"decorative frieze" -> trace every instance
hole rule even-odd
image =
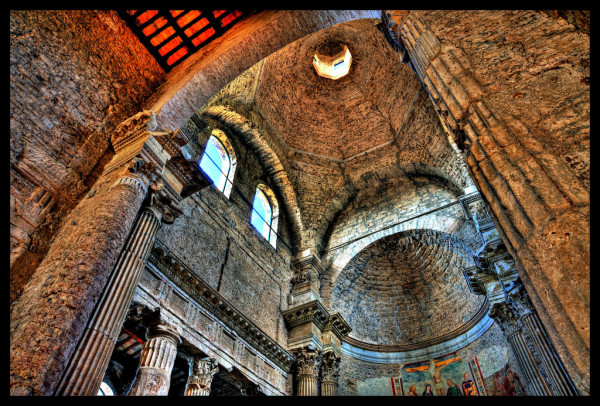
[[[290,372],[294,361],[294,357],[273,340],[244,315],[224,299],[221,295],[198,276],[186,265],[167,249],[164,245],[157,241],[154,248],[150,254],[149,260],[155,267],[199,305],[229,328],[234,331],[257,351],[288,374]]]

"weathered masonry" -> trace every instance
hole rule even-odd
[[[590,394],[590,12],[583,10],[284,10],[59,10],[10,11],[10,395],[319,396],[586,396]]]

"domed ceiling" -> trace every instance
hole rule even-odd
[[[408,65],[400,63],[399,58],[376,27],[377,20],[365,19],[335,25],[297,41],[265,59],[255,100],[265,118],[270,121],[287,146],[294,149],[340,160],[346,159],[393,139],[419,87],[418,79]],[[335,80],[319,76],[313,66],[313,58],[318,50],[328,46],[333,47],[346,45],[351,53],[352,62],[348,74]]]
[[[353,329],[347,341],[351,344],[381,351],[395,351],[422,348],[452,339],[466,331],[482,317],[482,306],[486,306],[485,298],[471,293],[464,279],[462,269],[468,262],[463,253],[452,244],[451,238],[444,234],[430,231],[410,234],[400,233],[378,240],[357,254],[340,273],[333,287],[331,304],[345,318]]]

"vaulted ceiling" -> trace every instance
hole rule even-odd
[[[318,31],[288,45],[253,66],[218,92],[196,115],[198,119],[214,115],[216,110],[234,112],[237,117],[244,117],[265,141],[276,155],[291,182],[296,199],[304,230],[309,230],[305,245],[323,248],[330,228],[338,215],[361,189],[396,184],[393,179],[411,177],[417,174],[437,177],[447,182],[449,187],[460,191],[471,183],[451,146],[428,97],[410,66],[402,62],[377,26],[378,19],[361,19],[343,23]],[[349,74],[336,80],[320,77],[313,68],[313,57],[320,46],[344,43],[353,55]]]

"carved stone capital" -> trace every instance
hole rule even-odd
[[[218,371],[218,364],[215,359],[209,358],[193,357],[189,359],[189,372],[187,384],[185,392],[186,396],[203,395],[207,395],[210,393],[212,380],[214,376]]]
[[[303,375],[309,375],[314,377],[318,376],[320,367],[322,362],[322,354],[320,350],[311,349],[308,347],[303,347],[305,348],[300,348],[294,351],[294,355],[296,356],[296,378],[299,379]]]
[[[175,344],[177,346],[181,344],[181,339],[177,327],[168,320],[164,318],[160,309],[160,308],[144,316],[143,320],[143,324],[147,325],[146,338],[148,340],[157,337],[163,337],[172,340]]]
[[[511,307],[515,314],[521,317],[533,313],[535,313],[535,309],[523,284],[519,282],[515,282],[511,288],[508,293],[509,300],[507,302]]]
[[[323,354],[322,359],[322,369],[321,367],[322,381],[325,382],[332,382],[337,384],[337,380],[339,375],[339,369],[341,357],[337,355],[334,352],[330,351]]]
[[[500,303],[493,304],[491,311],[490,309],[489,317],[493,318],[508,338],[521,330],[518,324],[518,321],[514,313],[508,304],[504,302]]]
[[[146,203],[146,209],[154,212],[158,219],[168,224],[171,224],[184,212],[178,207],[179,199],[173,198],[173,196],[167,192],[168,187],[165,187],[157,192],[150,195]]]

